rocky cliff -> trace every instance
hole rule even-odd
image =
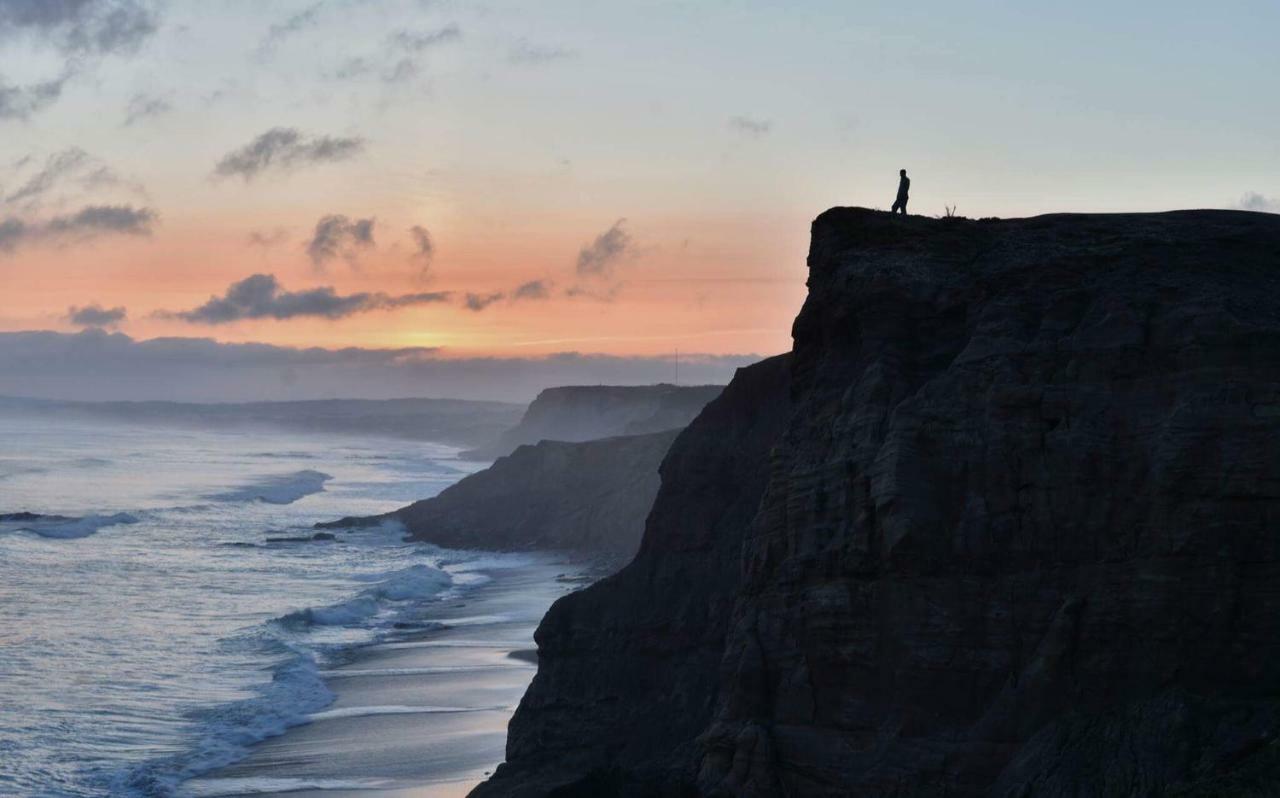
[[[662,487],[648,519],[641,551],[623,571],[554,604],[536,634],[542,664],[509,730],[508,760],[492,784],[477,790],[476,795],[547,795],[570,784],[573,796],[609,795],[631,782],[666,783],[670,772],[692,769],[698,753],[692,740],[711,719],[719,663],[736,592],[743,532],[756,512],[769,472],[769,452],[786,421],[788,368],[785,355],[740,370],[730,386],[676,439],[661,467]]]
[[[990,796],[1006,797],[1275,795],[1280,774],[1280,216],[1213,211],[972,221],[899,218],[861,209],[832,209],[813,223],[808,300],[795,324],[789,407],[748,369],[678,439],[662,468],[662,483],[637,560],[617,575],[555,604],[539,631],[541,667],[511,726],[507,763],[475,795]]]
[[[658,468],[679,430],[612,438],[576,443],[549,441],[521,446],[486,469],[462,479],[439,494],[389,514],[371,518],[349,518],[316,526],[323,528],[362,526],[393,519],[403,523],[411,538],[451,548],[509,550],[563,550],[603,556],[611,560],[628,559],[637,551],[647,515],[659,487]]]
[[[703,407],[723,390],[723,386],[682,386],[659,384],[643,386],[569,386],[546,389],[535,398],[517,425],[506,432],[493,444],[465,452],[464,457],[481,460],[495,459],[513,452],[519,446],[548,440],[577,442],[616,436],[641,434],[683,428],[700,412]]]

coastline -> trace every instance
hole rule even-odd
[[[407,628],[387,639],[355,650],[350,660],[321,674],[336,699],[308,722],[256,744],[243,760],[184,783],[177,794],[190,798],[244,798],[267,795],[283,798],[461,798],[477,785],[504,759],[508,722],[537,668],[533,631],[553,601],[583,585],[593,565],[561,554],[531,554],[504,564],[502,555],[461,574],[478,582],[430,607],[419,628]]]

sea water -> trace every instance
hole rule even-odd
[[[458,460],[449,447],[413,442],[295,434],[261,429],[205,431],[85,421],[0,417],[0,515],[24,512],[57,517],[0,522],[0,796],[182,796],[184,781],[242,758],[252,744],[323,712],[332,699],[321,674],[400,624],[429,620],[433,603],[465,591],[476,580],[476,556],[405,542],[395,525],[336,533],[337,540],[311,540],[313,523],[345,516],[381,513],[436,493],[480,466]]]

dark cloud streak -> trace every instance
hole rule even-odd
[[[11,217],[0,222],[0,253],[9,253],[25,245],[35,243],[66,243],[83,242],[106,234],[150,236],[158,217],[154,210],[126,205],[88,205],[71,214],[55,216],[45,220],[33,222]]]
[[[98,302],[81,307],[73,306],[69,308],[66,318],[72,324],[83,327],[92,328],[110,328],[116,326],[126,319],[127,315],[126,307],[103,308]]]
[[[594,241],[580,250],[576,263],[577,274],[582,277],[606,277],[610,276],[617,262],[629,254],[632,248],[632,239],[624,227],[626,219],[619,219],[607,230],[596,237]]]
[[[316,268],[321,269],[330,261],[340,256],[347,260],[350,264],[355,265],[360,251],[371,248],[375,245],[373,234],[375,221],[373,218],[361,219],[352,219],[340,213],[323,216],[317,223],[313,235],[306,247],[307,254]]]
[[[272,274],[255,274],[230,286],[221,297],[212,297],[202,306],[186,311],[160,313],[162,317],[176,318],[192,323],[216,325],[251,319],[267,319],[284,320],[302,317],[317,317],[335,320],[357,314],[380,310],[393,310],[411,306],[447,302],[451,295],[447,292],[420,293],[392,296],[382,293],[363,292],[339,296],[331,286],[298,291],[286,291]]]
[[[294,128],[275,127],[261,134],[249,143],[227,154],[215,164],[214,175],[220,177],[241,177],[246,183],[268,171],[287,171],[303,166],[337,162],[352,158],[364,151],[364,140],[357,137],[306,136]]]

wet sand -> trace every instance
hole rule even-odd
[[[445,628],[403,634],[360,650],[354,660],[324,674],[337,700],[308,723],[261,743],[241,762],[185,784],[182,795],[231,797],[273,795],[282,798],[461,798],[503,760],[507,723],[536,669],[532,632],[553,600],[579,587],[584,567],[550,557],[534,564],[491,572],[492,581],[468,589],[460,599],[442,601],[427,617]]]

